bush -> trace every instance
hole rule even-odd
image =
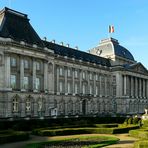
[[[131,116],[128,120],[128,124],[132,124],[133,122],[133,118]]]
[[[18,131],[20,132],[10,131],[6,130],[8,131],[1,131],[0,134],[0,144],[11,142],[21,141],[29,139],[29,133],[23,132]]]
[[[101,128],[91,127],[75,128],[69,128],[53,129],[46,128],[42,129],[37,129],[33,131],[33,134],[43,136],[49,136],[64,135],[68,135],[83,134],[91,134],[95,133],[100,134],[109,134],[122,133],[126,133],[130,130],[139,128],[139,126],[131,126],[129,127],[124,127],[118,128],[120,127],[110,128]]]
[[[137,118],[139,117],[134,117],[132,122],[134,123],[132,124],[136,124],[134,125],[138,124],[139,119]]]
[[[134,144],[134,148],[148,148],[148,141],[146,140],[139,140],[141,141],[136,141]]]
[[[139,129],[141,130],[133,130],[129,131],[129,135],[136,138],[147,139],[148,139],[148,131],[144,129]]]

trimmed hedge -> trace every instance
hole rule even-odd
[[[119,123],[123,123],[126,118],[124,117],[81,117],[75,118],[77,117],[65,118],[61,118],[59,117],[55,119],[47,119],[41,120],[37,119],[23,120],[25,119],[20,120],[20,118],[16,119],[13,121],[7,121],[1,120],[0,123],[0,130],[4,130],[11,129],[23,131],[28,131],[32,130],[36,128],[46,127],[59,126],[76,125],[93,124],[102,124]]]
[[[148,139],[148,130],[142,129],[138,130],[133,130],[129,131],[129,135],[136,138],[147,139]]]
[[[49,136],[64,135],[68,135],[83,134],[91,134],[95,133],[102,134],[110,134],[125,133],[129,132],[129,130],[136,129],[140,127],[138,126],[129,126],[131,127],[127,127],[117,128],[119,127],[113,128],[97,128],[91,127],[75,128],[70,128],[54,129],[45,128],[43,129],[37,129],[33,131],[33,134],[43,136]]]
[[[134,144],[134,148],[148,148],[148,141],[146,140],[139,140],[141,141],[136,141]]]
[[[6,131],[1,131],[0,134],[0,144],[11,142],[13,142],[27,140],[29,139],[29,133],[18,131],[20,132],[13,131],[9,130],[11,131],[8,130]]]

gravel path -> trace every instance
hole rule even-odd
[[[133,148],[133,143],[138,139],[129,136],[128,134],[119,134],[113,135],[109,134],[111,135],[105,134],[90,134],[93,136],[97,135],[101,136],[99,135],[106,136],[114,136],[120,139],[120,141],[116,144],[111,145],[109,146],[104,147],[106,148]],[[63,137],[63,136],[47,137],[33,136],[32,134],[30,140],[26,141],[12,143],[0,145],[0,148],[24,148],[24,147],[26,144],[35,142],[48,141],[50,139],[59,138],[59,139]],[[84,136],[91,135],[89,134],[85,134]],[[69,136],[64,136],[65,137],[71,137]],[[79,135],[74,135],[77,136],[81,136]]]

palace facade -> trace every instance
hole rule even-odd
[[[111,38],[105,39],[100,41],[99,45],[89,50],[89,53],[81,51],[76,48],[72,48],[68,45],[58,44],[54,41],[50,42],[46,40],[41,39],[31,25],[27,15],[8,8],[5,8],[0,11],[0,118],[5,118],[9,119],[18,118],[38,118],[67,117],[90,116],[114,116],[119,115],[123,116],[139,114],[143,113],[145,108],[148,108],[148,71],[142,64],[136,61],[130,51],[119,44],[118,40]]]

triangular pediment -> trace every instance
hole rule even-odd
[[[148,70],[140,63],[138,63],[130,65],[129,69],[134,71],[137,72],[141,73],[148,74]]]

